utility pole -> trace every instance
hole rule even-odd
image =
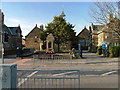
[[[2,50],[1,48],[2,52],[2,57],[1,55],[2,60],[2,64],[4,64],[4,47],[3,42],[4,42],[3,38],[3,34],[2,25],[1,27],[1,46]]]

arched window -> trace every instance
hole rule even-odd
[[[51,48],[51,42],[48,43],[48,48]]]

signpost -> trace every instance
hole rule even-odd
[[[109,44],[109,42],[102,42],[102,47],[103,49],[107,48],[107,47]]]
[[[15,89],[16,90],[16,85],[17,71],[17,65],[15,64],[0,64],[0,90],[14,90]]]
[[[102,42],[102,45],[103,53],[106,57],[107,56],[109,55],[108,50],[108,48],[109,42]]]

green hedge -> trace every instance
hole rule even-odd
[[[120,46],[111,46],[113,47],[109,47],[109,51],[110,55],[108,56],[113,57],[120,57]]]
[[[102,53],[102,46],[98,46],[97,50],[97,54],[101,55]]]

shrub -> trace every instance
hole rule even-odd
[[[97,50],[97,54],[101,55],[102,53],[102,46],[98,46]]]
[[[26,47],[22,47],[22,50],[28,49]]]
[[[75,53],[75,58],[77,59],[81,58],[80,57],[78,53]]]
[[[113,47],[109,47],[109,51],[110,55],[108,56],[113,57],[120,57],[120,46],[111,46]]]
[[[102,49],[102,52],[103,56],[106,56],[106,49]]]

